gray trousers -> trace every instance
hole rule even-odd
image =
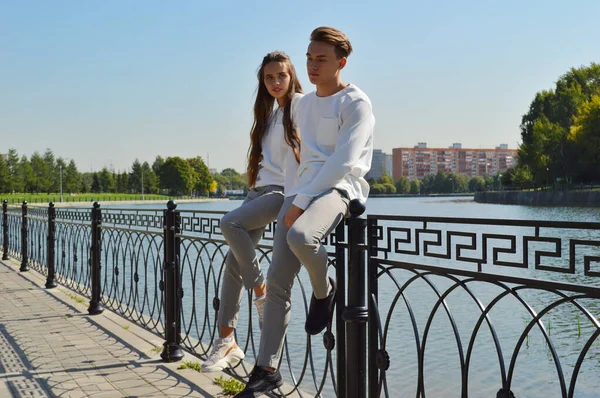
[[[290,317],[291,303],[291,293],[294,281],[300,269],[301,263],[305,266],[310,278],[315,297],[322,298],[327,296],[329,289],[329,283],[327,275],[327,251],[321,244],[322,238],[330,234],[345,216],[347,212],[349,200],[337,190],[329,190],[313,200],[304,213],[298,218],[289,231],[285,224],[285,216],[295,197],[291,196],[286,198],[277,217],[277,225],[274,238],[272,259],[267,276],[267,299],[265,306],[259,356],[257,362],[258,366],[278,368],[285,336]]]
[[[270,185],[263,187],[251,189],[241,206],[222,217],[220,224],[221,231],[230,248],[225,260],[225,269],[220,296],[220,304],[217,321],[217,325],[235,328],[244,288],[251,289],[263,283],[264,279],[256,253],[255,248],[262,236],[266,225],[274,221],[284,200],[283,187]]]

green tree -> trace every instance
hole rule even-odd
[[[99,182],[100,186],[100,193],[114,193],[116,186],[112,173],[109,171],[107,167],[104,167],[98,175]]]
[[[571,127],[586,103],[595,95],[600,95],[600,64],[593,63],[587,67],[573,68],[559,78],[553,90],[547,90],[537,93],[529,108],[528,112],[522,117],[521,130],[522,143],[519,149],[519,166],[527,165],[534,179],[539,183],[545,182],[548,174],[553,178],[560,177],[569,182],[573,179],[578,180],[589,178],[589,173],[579,160],[581,147],[578,146],[575,140],[570,139]]]
[[[10,192],[10,169],[9,169],[7,161],[5,160],[3,156],[0,156],[0,193],[6,193]]]
[[[410,181],[410,193],[415,194],[419,194],[421,190],[421,183],[419,180],[415,179]]]
[[[383,184],[382,184],[385,190],[385,193],[388,194],[392,194],[396,193],[396,187],[391,183],[385,183]]]
[[[19,173],[21,177],[23,185],[23,192],[33,193],[36,192],[36,188],[34,171],[31,163],[24,154],[21,158],[19,165]]]
[[[190,193],[193,187],[193,171],[187,161],[179,157],[168,157],[166,160],[162,168],[161,177],[162,188],[168,190],[170,195],[185,195]]]
[[[94,191],[92,191],[93,179],[93,175],[96,173],[85,172],[81,174],[81,183],[80,192],[83,193],[89,193]],[[99,187],[99,183],[98,181],[98,185]]]
[[[384,184],[390,184],[394,185],[394,182],[391,176],[384,170],[382,174],[382,176],[379,180],[379,183]]]
[[[116,185],[117,192],[122,193],[127,193],[129,184],[128,181],[128,175],[126,172],[122,172],[117,174]]]
[[[486,187],[486,183],[484,178],[480,176],[475,176],[470,179],[468,184],[468,188],[469,192],[475,192],[484,191]]]
[[[97,172],[92,173],[92,180],[90,190],[91,193],[101,193],[102,191],[102,187],[101,185],[99,176]]]
[[[159,189],[159,179],[158,177],[150,166],[148,162],[144,162],[141,167],[143,173],[143,177],[144,193],[158,193]]]
[[[7,165],[9,169],[10,175],[8,185],[8,192],[25,192],[23,177],[21,173],[20,163],[19,156],[17,152],[14,148],[10,148],[8,152],[7,161]]]
[[[142,166],[138,159],[136,158],[133,163],[128,177],[129,189],[130,193],[141,193],[142,175]]]
[[[582,180],[592,181],[596,182],[600,181],[600,93],[592,96],[590,100],[582,104],[578,110],[578,114],[574,119],[574,123],[570,128],[569,139],[574,145],[580,155],[578,159],[582,178]]]
[[[58,192],[59,184],[59,174],[57,168],[55,157],[53,153],[50,149],[47,149],[43,156],[43,166],[39,173],[39,177],[38,182],[40,189],[40,191],[48,193],[54,192]]]
[[[74,161],[70,160],[69,164],[66,167],[66,169],[63,169],[63,188],[65,192],[72,193],[76,193],[80,192],[81,188],[81,176]]]
[[[376,183],[370,186],[370,194],[374,195],[377,194],[382,194],[386,193],[386,187],[382,184]]]
[[[201,157],[198,156],[193,158],[187,159],[193,172],[194,181],[193,190],[198,193],[208,195],[213,178],[210,173],[206,165]]]
[[[28,182],[31,187],[31,193],[38,193],[43,191],[45,187],[43,180],[46,174],[45,170],[46,166],[43,157],[36,151],[31,155],[30,164],[33,174],[33,178]]]
[[[165,162],[165,161],[161,156],[157,156],[155,159],[155,160],[152,165],[152,171],[158,176],[160,175],[160,171]]]
[[[248,187],[245,175],[240,174],[235,170],[231,168],[226,168],[221,172],[219,177],[213,176],[217,181],[221,190],[231,189],[236,190],[243,190],[247,191]]]
[[[425,194],[428,194],[436,192],[435,189],[436,176],[433,174],[429,174],[424,176],[424,177],[421,181],[421,192]]]
[[[524,165],[519,167],[513,168],[506,172],[507,176],[510,180],[511,185],[518,187],[524,187],[532,185],[533,181],[533,176],[531,172],[527,166]],[[503,179],[504,181],[504,174]]]
[[[450,189],[448,189],[448,184],[446,183],[447,177],[446,173],[443,171],[438,171],[436,175],[435,176],[433,189],[430,193],[437,193],[450,192]]]
[[[411,188],[411,183],[406,177],[402,176],[395,182],[396,192],[401,194],[405,194],[410,192]]]

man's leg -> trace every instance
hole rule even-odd
[[[330,234],[344,218],[348,209],[349,200],[337,190],[330,190],[319,196],[309,205],[304,213],[297,219],[288,232],[287,239],[290,249],[302,263],[305,267],[309,275],[313,289],[313,296],[309,313],[306,324],[306,331],[311,334],[317,334],[326,327],[333,305],[335,293],[335,286],[331,286],[327,271],[328,255],[326,250],[321,243],[322,239]]]
[[[294,280],[300,269],[300,262],[289,249],[286,238],[288,231],[285,224],[285,216],[295,197],[287,197],[277,218],[277,224],[274,238],[272,259],[267,276],[267,298],[264,315],[264,325],[261,336],[259,353],[256,366],[245,389],[238,396],[243,397],[252,396],[256,393],[263,393],[271,391],[280,386],[283,382],[277,368],[279,364],[285,336],[290,317],[291,301],[291,291]]]

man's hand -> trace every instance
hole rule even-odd
[[[304,212],[304,210],[294,205],[292,205],[287,212],[285,217],[285,221],[287,229],[289,230],[294,223]]]

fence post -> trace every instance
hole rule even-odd
[[[20,271],[23,272],[29,271],[28,263],[27,240],[28,231],[27,218],[27,201],[22,201],[22,217],[21,240],[21,250],[22,260],[20,268]]]
[[[55,222],[56,216],[56,211],[54,203],[50,201],[48,209],[48,230],[46,246],[47,248],[47,268],[48,272],[47,279],[45,286],[48,289],[56,287],[57,285],[55,281],[55,238],[56,226]]]
[[[4,200],[2,205],[3,209],[3,219],[2,223],[3,227],[3,253],[2,260],[9,260],[8,251],[8,217],[7,213],[8,209],[8,201]]]
[[[377,220],[369,220],[367,229],[368,249],[369,257],[367,261],[367,274],[368,294],[367,296],[369,312],[368,329],[368,365],[369,373],[368,378],[369,398],[379,397],[380,393],[379,388],[379,373],[383,374],[388,370],[390,362],[387,351],[379,349],[380,341],[380,334],[377,309],[376,306],[378,302],[378,279],[377,281],[378,269],[377,265],[372,259],[378,256],[378,242],[379,232]]]
[[[338,292],[336,295],[336,315],[335,319],[336,325],[336,337],[337,361],[337,397],[346,397],[346,363],[347,359],[346,346],[346,325],[343,317],[346,303],[346,253],[346,223],[343,221],[337,225],[335,232],[335,238],[336,246],[335,255],[336,279]]]
[[[366,374],[367,354],[366,324],[368,320],[368,310],[365,291],[366,274],[365,255],[367,247],[365,243],[367,220],[361,216],[365,210],[365,204],[356,199],[351,201],[349,206],[350,216],[348,223],[348,271],[347,306],[344,312],[344,318],[346,322],[347,348],[347,357],[352,359],[346,361],[346,376],[347,396],[351,398],[366,398],[367,384]]]
[[[88,313],[91,315],[101,314],[104,310],[104,308],[101,304],[101,248],[102,244],[101,239],[101,225],[102,221],[100,203],[94,201],[92,210],[91,231],[90,264],[91,263],[90,275],[91,289],[91,299],[88,309]]]
[[[164,211],[164,229],[163,240],[164,256],[161,286],[163,291],[165,318],[165,340],[161,357],[164,362],[175,362],[181,360],[184,354],[180,347],[181,337],[180,330],[181,293],[179,272],[178,249],[179,216],[175,211],[177,204],[171,199],[167,204],[167,210]]]

